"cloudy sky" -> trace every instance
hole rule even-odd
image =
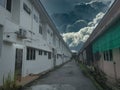
[[[99,1],[103,1],[105,3],[109,1],[114,1],[112,0],[40,0],[43,4],[47,10],[49,14],[56,13],[67,12],[71,10],[73,8],[75,4],[87,2]]]
[[[84,43],[88,38],[94,29],[102,18],[110,7],[114,1],[115,0],[40,0],[43,4],[43,5],[48,13],[51,17],[56,26],[63,37],[63,38],[65,41],[69,46],[72,50],[79,50],[82,46]]]

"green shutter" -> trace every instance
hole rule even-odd
[[[98,38],[93,44],[92,49],[93,47],[93,53],[100,52],[101,52],[115,48],[116,48],[120,47],[120,21],[118,22],[117,22],[114,24],[109,28],[108,29],[105,33]]]

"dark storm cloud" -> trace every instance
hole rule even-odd
[[[81,3],[87,3],[91,1],[102,1],[102,2],[115,1],[113,0],[40,0],[43,4],[46,9],[50,15],[54,13],[59,13],[68,12],[69,11],[73,8],[74,4]]]
[[[68,1],[64,0],[40,0],[44,5],[47,10],[49,14],[56,13],[61,13],[70,11],[71,8],[72,10],[71,4],[68,4]]]
[[[86,2],[92,1],[90,0],[40,0],[43,4],[47,10],[50,15],[54,13],[62,13],[70,11],[74,6],[74,4],[79,3],[83,2],[81,3]]]

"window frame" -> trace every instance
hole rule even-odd
[[[7,9],[10,13],[12,9],[12,0],[6,0],[6,11]],[[10,6],[9,7],[9,5],[10,5]]]
[[[47,51],[44,51],[44,55],[47,55]]]
[[[48,52],[48,59],[51,59],[52,57],[52,53],[50,52]]]
[[[31,10],[25,2],[23,4],[23,9],[26,13],[30,15],[31,14]]]
[[[57,59],[59,59],[59,54],[57,54]]]
[[[11,12],[12,10],[12,4],[13,0],[3,0],[4,3],[1,3],[0,6],[1,6],[7,10],[7,11]],[[2,2],[2,1],[1,0],[1,2]],[[10,6],[9,7],[9,5],[10,5]]]
[[[33,17],[37,24],[39,21],[39,17],[35,14],[34,13]]]
[[[111,61],[113,61],[113,51],[111,50],[109,50],[110,60]]]
[[[44,51],[40,50],[39,51],[39,55],[43,56],[42,55],[42,52]]]
[[[113,52],[111,48],[110,50],[104,51],[103,54],[104,61],[113,61]]]
[[[42,27],[43,26],[39,25],[39,32],[42,36],[43,31],[42,33]]]
[[[29,47],[27,47],[26,50],[26,60],[36,60],[36,49]]]

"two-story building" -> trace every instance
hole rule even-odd
[[[31,74],[37,74],[53,69],[55,66],[60,65],[64,63],[69,60],[70,60],[71,56],[71,51],[63,40],[60,34],[49,16],[42,5],[40,1],[41,0],[0,0],[0,85],[2,85],[2,83],[3,77],[7,77],[9,73],[13,78],[15,76],[21,78],[27,76]]]

